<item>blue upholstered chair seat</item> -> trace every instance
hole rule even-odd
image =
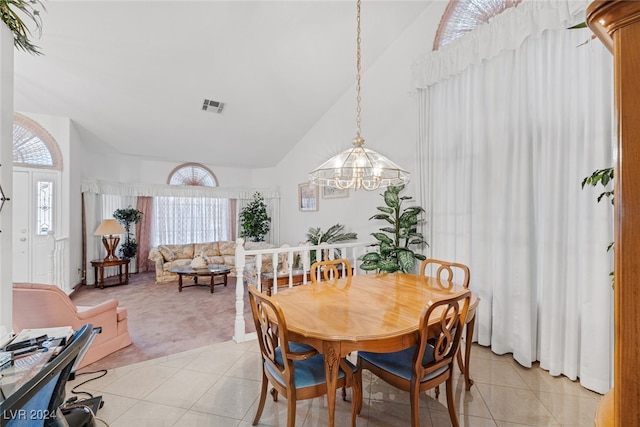
[[[308,359],[293,361],[294,369],[294,383],[296,388],[303,388],[318,385],[326,382],[324,359],[322,354],[318,354]],[[290,353],[310,351],[314,348],[300,343],[290,342],[289,346]],[[265,363],[265,367],[274,378],[282,385],[286,385],[282,379],[280,373],[272,367],[269,363]],[[282,366],[283,362],[280,348],[277,348],[275,359]],[[338,379],[344,378],[345,374],[341,368],[338,373]]]
[[[358,352],[358,356],[370,363],[377,366],[386,371],[392,374],[410,381],[412,377],[413,356],[416,350],[415,345],[404,350],[391,353],[386,353]],[[423,357],[422,365],[426,365],[433,362],[433,347],[428,345]],[[423,382],[435,377],[446,371],[449,366],[444,366],[429,374],[424,376],[420,381]]]

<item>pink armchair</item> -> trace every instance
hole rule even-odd
[[[127,308],[118,307],[118,301],[114,299],[109,300],[93,307],[83,306],[75,306],[66,293],[56,286],[52,285],[24,283],[13,283],[13,330],[18,333],[21,329],[66,326],[70,326],[77,330],[83,325],[89,323],[96,327],[102,327],[102,333],[97,335],[82,362],[81,367],[88,365],[132,343],[127,325]]]

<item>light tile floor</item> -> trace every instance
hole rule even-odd
[[[103,377],[79,386],[77,390],[103,396],[105,404],[96,416],[113,427],[203,426],[222,427],[250,426],[256,411],[261,374],[259,349],[256,340],[239,344],[227,342],[111,370]],[[539,367],[523,368],[508,355],[498,357],[488,349],[473,344],[471,370],[475,384],[469,392],[465,391],[461,375],[457,371],[454,391],[460,423],[462,427],[575,426],[592,427],[596,407],[601,396],[564,377],[553,377]],[[364,405],[356,424],[363,427],[410,426],[409,395],[391,387],[364,370],[363,377]],[[429,391],[421,396],[421,427],[450,426],[444,393],[436,401],[434,391]],[[297,402],[296,426],[309,427],[328,425],[325,397]],[[274,403],[269,395],[259,426],[286,426],[286,398]],[[350,404],[337,396],[336,427],[350,426]],[[69,384],[69,389],[96,375],[81,375]]]

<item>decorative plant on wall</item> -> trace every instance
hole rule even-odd
[[[256,242],[263,241],[270,228],[270,223],[271,219],[267,213],[267,208],[262,195],[257,191],[253,196],[253,200],[248,203],[240,212],[240,224],[242,228],[240,236]]]
[[[602,186],[606,189],[609,183],[614,181],[614,168],[610,166],[609,168],[601,169],[595,171],[589,176],[583,179],[581,186],[584,190],[585,185],[589,185],[595,187],[600,184]],[[614,205],[614,190],[607,190],[601,193],[597,198],[597,202],[599,202],[604,198],[610,198],[611,204]],[[607,248],[607,252],[613,248],[614,243],[612,241]],[[610,274],[613,285],[613,271]]]
[[[10,29],[13,34],[15,47],[35,55],[41,55],[38,47],[31,43],[29,37],[32,33],[22,18],[22,16],[29,18],[35,25],[35,27],[40,37],[42,32],[42,21],[40,15],[40,9],[46,10],[42,3],[38,0],[0,0],[0,16],[5,25]]]
[[[417,231],[417,225],[419,221],[419,215],[425,211],[421,206],[412,206],[402,209],[402,202],[413,199],[411,197],[398,195],[404,189],[404,185],[388,187],[383,195],[386,206],[376,207],[380,212],[369,219],[384,220],[392,226],[381,228],[379,233],[371,233],[379,241],[372,246],[378,246],[378,252],[371,252],[359,257],[363,262],[360,267],[364,270],[376,270],[389,273],[399,271],[406,273],[413,273],[416,259],[421,260],[427,259],[424,255],[414,252],[410,247],[415,245],[420,246],[426,245],[422,234]]]
[[[122,258],[130,259],[136,256],[138,244],[131,233],[131,225],[139,223],[142,219],[143,214],[144,213],[134,208],[129,207],[125,209],[117,209],[113,214],[114,218],[122,225],[126,232],[125,242],[121,245],[119,251]]]
[[[325,233],[319,227],[317,228],[310,227],[306,235],[307,237],[307,241],[313,245],[319,245],[322,243],[335,243],[353,240],[357,240],[357,233],[350,232],[346,233],[342,232],[345,226],[338,223],[329,228]],[[310,257],[311,265],[316,261],[316,255],[315,251],[312,251]],[[342,255],[338,248],[336,251],[335,256],[338,258]]]

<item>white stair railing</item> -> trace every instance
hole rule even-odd
[[[53,241],[49,255],[48,271],[49,283],[57,286],[66,291],[65,274],[65,267],[64,263],[66,246],[69,237],[55,237],[54,233],[48,237]]]
[[[270,275],[269,279],[272,283],[271,290],[272,294],[278,293],[278,278],[288,278],[285,283],[289,287],[301,283],[306,285],[311,263],[311,253],[315,251],[315,260],[323,259],[322,254],[324,253],[324,259],[346,258],[351,263],[354,275],[366,273],[358,267],[359,265],[358,257],[371,250],[371,242],[330,243],[323,243],[319,245],[306,245],[291,247],[286,245],[276,248],[253,250],[244,250],[244,239],[238,238],[236,242],[235,260],[236,276],[236,301],[235,306],[236,312],[234,326],[234,341],[241,342],[256,338],[256,332],[246,334],[244,315],[244,297],[247,293],[248,284],[245,283],[245,271],[250,263],[251,271],[250,275],[256,279],[254,284],[261,292],[264,275]],[[265,260],[270,255],[271,268],[264,272]],[[247,259],[251,260],[248,264]]]

